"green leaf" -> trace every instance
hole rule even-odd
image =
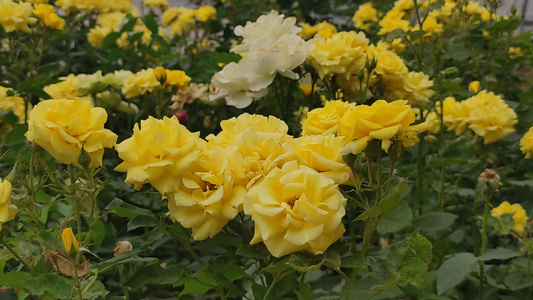
[[[153,227],[157,225],[158,224],[158,220],[152,215],[153,216],[143,215],[137,215],[130,220],[127,225],[127,231],[130,231],[140,227]]]
[[[505,260],[517,257],[519,256],[519,253],[513,250],[505,248],[494,248],[496,249],[491,249],[482,255],[478,257],[478,260],[483,261],[487,261],[496,259],[497,260]]]
[[[241,268],[236,262],[230,263],[227,262],[223,263],[218,263],[210,267],[216,274],[220,274],[225,277],[231,281],[234,281],[248,276]]]
[[[412,216],[413,218],[412,212],[408,205],[404,203],[395,208],[395,209],[384,215],[383,215],[377,228],[377,232],[381,234],[388,233],[393,233],[398,231],[402,229],[411,224]]]
[[[355,254],[353,255],[347,256],[342,258],[341,267],[346,268],[357,268],[367,266],[369,262],[367,258],[360,255]]]
[[[461,61],[465,60],[469,58],[469,54],[468,50],[465,46],[464,43],[451,43],[448,48],[447,55],[453,60],[457,61]]]
[[[142,215],[150,217],[155,218],[154,214],[150,211],[146,209],[135,206],[131,204],[127,203],[122,200],[118,198],[114,198],[106,207],[107,210],[114,213],[120,217],[126,217],[131,219],[137,216]]]
[[[23,144],[26,142],[26,137],[24,136],[28,129],[28,125],[26,124],[20,124],[10,131],[7,135],[5,141],[5,145],[8,146]]]
[[[432,245],[430,241],[426,238],[420,234],[419,230],[414,230],[411,234],[409,238],[409,249],[419,258],[427,265],[431,262],[433,256],[432,251]]]
[[[406,286],[410,284],[420,289],[424,287],[428,277],[428,268],[426,264],[422,260],[417,257],[410,257],[400,268],[400,279],[399,286]]]
[[[126,263],[133,262],[141,262],[154,263],[158,262],[158,258],[149,257],[143,258],[135,255],[141,251],[133,251],[114,257],[110,259],[94,265],[92,266],[98,269],[100,273],[107,271],[117,266],[122,265]]]
[[[477,263],[476,257],[472,253],[462,252],[455,254],[448,259],[439,267],[437,275],[437,293],[440,295],[459,284],[465,279],[467,275],[473,271]]]
[[[378,205],[381,215],[391,211],[399,205],[407,188],[407,181],[404,177],[400,182],[393,187],[389,193],[382,198]]]
[[[277,273],[283,272],[284,271],[290,269],[290,267],[287,263],[289,259],[289,257],[286,257],[282,259],[273,264],[262,269],[262,271],[274,274]]]
[[[318,270],[322,265],[324,263],[324,259],[319,256],[313,257],[309,255],[302,253],[295,253],[290,256],[287,264],[294,269],[301,272],[310,272]]]
[[[176,282],[175,286],[184,285],[183,291],[178,296],[183,296],[188,294],[203,293],[213,288],[217,285],[216,279],[208,272],[204,271],[194,276],[188,276],[182,278]]]
[[[405,32],[400,28],[394,30],[387,35],[385,39],[385,42],[392,42],[394,39],[405,36]]]
[[[154,16],[150,15],[147,15],[142,18],[142,19],[147,28],[153,33],[158,33],[158,26]]]
[[[115,31],[111,32],[106,36],[102,42],[101,50],[102,49],[107,49],[114,45],[116,41],[121,35],[121,33],[119,32],[113,32]]]
[[[170,284],[179,280],[187,273],[183,267],[176,265],[169,266],[164,268],[158,263],[155,263],[144,267],[140,269],[125,283],[126,286],[137,287],[144,286],[148,284]]]
[[[29,280],[33,277],[29,274],[31,273],[24,272],[18,271],[20,272],[13,271],[0,275],[0,281],[2,285],[10,287],[16,289],[24,289],[24,281]]]
[[[40,296],[45,295],[50,296],[54,298],[61,299],[70,299],[74,298],[77,294],[73,281],[71,278],[60,277],[59,275],[55,274],[44,274],[31,279],[24,282],[25,287],[24,289],[29,291],[33,295]]]
[[[457,215],[445,212],[428,212],[414,218],[412,222],[413,226],[421,228],[422,230],[433,231],[437,231],[449,228],[454,222],[457,217]]]

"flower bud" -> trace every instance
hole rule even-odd
[[[130,242],[125,240],[126,241],[120,241],[118,242],[116,247],[115,247],[113,255],[116,256],[132,251],[133,248],[131,243]]]
[[[79,244],[74,234],[73,233],[72,228],[65,228],[62,232],[61,236],[64,244],[65,250],[66,248],[67,253],[71,252],[72,245],[76,246],[75,247],[75,252],[79,251]]]
[[[478,185],[482,188],[488,188],[492,191],[496,191],[498,190],[500,185],[501,185],[500,177],[496,172],[494,169],[485,169],[478,177]]]
[[[158,81],[162,84],[165,82],[167,77],[165,68],[161,67],[163,66],[159,66],[154,69],[154,73]]]
[[[91,162],[91,158],[89,154],[87,153],[82,145],[78,158],[78,161],[79,165],[85,169],[89,168],[89,166]]]

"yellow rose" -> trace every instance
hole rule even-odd
[[[291,158],[292,152],[285,149],[282,145],[292,137],[287,134],[288,127],[286,123],[279,119],[272,116],[268,117],[257,115],[243,114],[238,117],[223,121],[220,123],[222,131],[215,136],[210,134],[207,138],[208,142],[208,147],[216,146],[226,148],[233,146],[237,147],[239,152],[243,157],[243,165],[246,176],[246,182],[247,188],[255,184],[259,181],[274,168],[280,166],[286,161]]]
[[[209,144],[219,146],[223,148],[234,145],[235,137],[250,128],[257,132],[264,133],[270,136],[280,137],[283,140],[288,139],[288,126],[284,121],[273,116],[265,117],[266,116],[245,113],[227,120],[220,121],[221,131],[216,136],[211,134],[206,138]]]
[[[174,22],[182,12],[184,8],[182,7],[171,7],[164,12],[162,16],[162,24],[165,26],[167,26]]]
[[[91,158],[90,167],[97,167],[102,165],[102,157],[104,153],[104,148],[109,148],[115,146],[117,135],[103,127],[108,117],[105,109],[97,107],[93,107],[90,101],[79,98],[73,100],[61,99],[47,100],[43,101],[34,106],[30,116],[28,132],[25,135],[29,142],[34,142],[45,149],[56,159],[62,163],[79,165],[78,159],[82,146]]]
[[[149,92],[153,92],[158,91],[162,87],[155,74],[154,69],[150,68],[148,69],[142,70],[136,73],[132,74],[125,79],[123,83],[122,92],[128,99],[134,98],[145,94]]]
[[[12,96],[8,96],[8,92],[13,92],[10,89],[0,86],[0,111],[8,112],[12,112],[18,119],[18,123],[20,124],[25,122],[25,117],[26,105],[23,98],[14,95]],[[32,104],[28,103],[28,110],[31,109],[31,105]],[[1,123],[4,117],[0,116],[0,121]],[[29,116],[29,111],[28,112],[28,118]]]
[[[313,37],[317,33],[317,29],[313,26],[307,23],[303,22],[302,22],[299,24],[302,29],[302,30],[297,34],[305,40],[307,40]]]
[[[73,100],[77,97],[81,96],[81,94],[77,89],[79,82],[77,76],[73,74],[69,74],[68,76],[64,77],[60,77],[61,81],[57,83],[51,84],[44,87],[43,90],[53,99],[69,99]]]
[[[370,106],[366,105],[360,105],[349,111],[344,114],[340,121],[339,130],[339,135],[351,140],[342,151],[343,154],[353,153],[357,154],[363,151],[367,146],[368,142],[374,139],[381,139],[381,147],[386,153],[393,142],[401,142],[403,147],[409,147],[414,146],[418,139],[417,134],[427,130],[427,123],[423,123],[415,125],[410,125],[416,121],[415,111],[409,106],[405,100],[397,100],[389,103],[383,100],[378,100]]]
[[[215,20],[217,16],[217,14],[216,9],[212,6],[202,6],[196,10],[196,18],[201,22],[205,22],[209,20]]]
[[[306,251],[316,254],[324,253],[326,249],[343,235],[345,228],[341,221],[345,213],[346,199],[342,194],[334,181],[305,166],[299,166],[295,160],[284,165],[282,169],[278,168],[274,169],[261,183],[250,189],[246,196],[244,204],[244,212],[254,220],[255,232],[250,244],[263,242],[271,254],[277,258],[298,251]]]
[[[16,215],[18,210],[16,206],[11,204],[11,193],[12,187],[11,183],[7,180],[2,181],[0,177],[0,232],[1,230],[2,224],[14,219]]]
[[[339,74],[348,78],[351,74],[355,73],[364,67],[365,62],[364,51],[368,44],[368,40],[363,32],[357,33],[353,31],[344,31],[333,34],[328,40],[316,42],[307,56],[309,62],[318,73],[321,78],[335,74]]]
[[[113,31],[113,29],[109,27],[105,27],[97,26],[89,30],[87,35],[87,39],[91,46],[95,48],[100,48],[104,39],[107,35]]]
[[[524,56],[527,52],[527,50],[526,49],[522,49],[518,47],[509,47],[508,52],[510,58],[513,59]]]
[[[62,30],[65,24],[65,20],[58,16],[53,6],[48,4],[36,4],[34,8],[33,13],[36,17],[42,21],[44,25],[49,27],[55,30]]]
[[[377,63],[373,73],[380,75],[383,81],[391,81],[402,80],[404,76],[407,76],[408,70],[404,62],[398,55],[393,52],[388,50],[370,53],[369,54],[369,59],[374,58],[377,60]],[[377,55],[374,57],[373,55]]]
[[[385,35],[397,29],[401,29],[406,32],[410,29],[410,25],[409,21],[404,19],[405,15],[405,11],[394,9],[390,9],[385,15],[379,22],[380,29],[377,35]]]
[[[337,137],[333,134],[321,135],[303,136],[289,141],[286,145],[295,153],[297,161],[302,165],[306,166],[333,180],[338,184],[346,184],[350,178],[351,170],[342,158],[341,151],[345,144],[343,137]]]
[[[468,119],[468,127],[478,135],[484,137],[484,144],[492,143],[500,140],[515,131],[513,127],[517,122],[517,115],[512,108],[508,106],[502,98],[494,94],[494,93],[483,90],[474,96],[464,101],[472,108]]]
[[[244,171],[242,167],[243,159],[235,147],[223,149],[219,147],[213,147],[209,149],[204,149],[198,159],[184,176],[178,192],[167,193],[170,216],[186,228],[192,228],[192,237],[196,240],[203,240],[208,237],[212,238],[232,219],[242,210],[246,189],[244,185]]]
[[[3,27],[6,32],[19,31],[30,33],[31,31],[28,25],[33,24],[37,22],[36,18],[31,17],[32,11],[32,6],[30,3],[22,2],[18,3],[11,0],[0,0],[0,23]]]
[[[511,205],[508,201],[503,201],[499,206],[492,209],[491,212],[491,216],[496,218],[499,220],[502,215],[507,214],[512,214],[512,218],[515,224],[512,228],[513,231],[520,235],[523,235],[528,219],[526,212],[520,204],[516,203]]]
[[[474,81],[470,82],[468,87],[469,91],[473,93],[477,93],[479,90],[480,86],[480,82],[478,81]]]
[[[326,101],[326,102],[323,108],[317,108],[310,111],[307,115],[307,117],[302,124],[303,135],[320,135],[322,134],[327,135],[331,133],[337,134],[339,121],[346,112],[355,107],[355,103],[350,103],[339,100]]]
[[[166,9],[168,6],[168,1],[166,0],[144,0],[144,5],[148,7],[158,8],[162,9]]]
[[[378,13],[370,1],[359,6],[358,10],[355,13],[352,18],[356,28],[358,28],[366,31],[370,30],[371,22],[378,22]]]
[[[410,72],[405,76],[403,77],[399,83],[399,89],[389,90],[386,98],[390,101],[397,100],[401,99],[408,100],[409,104],[414,107],[423,107],[425,103],[429,103],[429,98],[434,95],[434,91],[430,89],[433,85],[433,81],[429,79],[428,75],[427,75],[422,72]],[[388,91],[389,87],[384,86]]]
[[[322,22],[315,25],[314,26],[316,29],[317,34],[319,35],[325,40],[329,38],[335,33],[337,33],[337,28],[332,24],[326,21],[322,21]]]
[[[191,80],[192,79],[188,76],[187,76],[185,72],[180,70],[165,70],[166,72],[166,79],[164,82],[164,86],[167,87],[178,87],[183,90],[187,87]]]
[[[98,15],[97,22],[98,25],[102,27],[112,28],[113,30],[118,32],[120,30],[120,26],[123,21],[126,17],[126,13],[122,12],[109,12],[111,13],[106,13]]]
[[[533,157],[533,127],[530,127],[530,128],[523,136],[520,141],[520,149],[527,159]]]
[[[168,192],[176,192],[179,187],[179,179],[182,175],[200,155],[200,151],[205,147],[205,141],[200,138],[198,133],[192,133],[179,123],[178,118],[174,116],[171,118],[165,117],[161,120],[151,117],[134,125],[133,135],[116,146],[119,157],[124,161],[114,169],[120,172],[127,172],[125,183],[134,185],[135,189],[139,190],[143,184],[151,184],[163,195]]]

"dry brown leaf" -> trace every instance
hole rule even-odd
[[[73,259],[68,255],[59,251],[55,250],[50,250],[52,251],[47,251],[47,259],[53,266],[56,270],[65,275],[72,277],[74,277],[75,272],[74,267],[75,263]],[[77,270],[77,274],[79,278],[83,277],[88,271],[88,261],[83,257],[83,263],[76,263]]]

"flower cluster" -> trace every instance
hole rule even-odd
[[[158,66],[155,70],[151,68],[142,70],[136,73],[132,73],[123,81],[122,92],[128,99],[140,96],[148,93],[152,93],[162,89],[171,89],[174,87],[185,89],[192,79],[180,70],[168,70]]]
[[[201,23],[216,19],[217,15],[216,9],[211,6],[202,6],[197,9],[191,9],[184,7],[173,7],[168,9],[163,13],[162,17],[162,21],[163,25],[171,27],[172,34],[177,35],[181,35],[190,30],[194,27],[197,22]]]
[[[309,112],[308,117],[303,123],[302,126],[305,135],[328,134],[334,134],[343,138],[345,145],[342,151],[343,154],[358,154],[365,150],[371,140],[380,140],[382,149],[387,153],[393,142],[399,143],[404,147],[412,147],[418,140],[417,135],[427,129],[427,123],[413,124],[416,120],[415,111],[408,105],[406,100],[397,100],[389,103],[383,100],[378,100],[370,106],[366,105],[354,105],[337,100],[327,102],[323,108],[318,108]]]
[[[321,38],[326,39],[330,38],[333,34],[337,32],[336,26],[326,21],[321,22],[312,26],[309,24],[303,22],[299,24],[303,30],[298,33],[303,39],[307,40],[314,37],[315,35],[319,35]]]
[[[501,97],[485,90],[482,90],[477,94],[465,100],[458,102],[455,98],[451,97],[446,98],[442,103],[437,103],[437,112],[428,112],[427,120],[430,124],[430,132],[436,133],[440,130],[438,114],[442,113],[444,125],[449,131],[453,131],[457,135],[461,135],[468,128],[478,135],[484,138],[484,144],[488,144],[496,142],[502,139],[514,131],[514,125],[518,122],[517,115],[511,107],[509,107]]]
[[[418,1],[418,7],[415,7],[415,1],[411,0],[397,0],[391,9],[384,14],[382,18],[378,18],[378,14],[370,2],[365,3],[359,6],[352,19],[356,28],[366,31],[368,31],[373,27],[378,27],[378,35],[385,35],[399,29],[405,32],[423,30],[425,39],[435,35],[439,35],[443,32],[443,28],[454,16],[460,18],[465,22],[478,18],[483,21],[487,21],[493,17],[488,9],[474,1],[465,1],[445,0],[443,4],[439,6],[429,6],[436,0]],[[419,10],[418,14],[424,17],[421,24],[411,20],[417,20],[415,8]]]
[[[102,159],[104,152],[104,148],[109,148],[114,146],[118,136],[104,127],[107,117],[106,109],[93,107],[89,100],[78,98],[73,100],[63,99],[46,100],[35,105],[31,113],[28,126],[28,130],[25,135],[28,141],[33,142],[47,150],[55,159],[62,163],[80,166],[79,157],[83,149],[87,153],[90,158],[89,167],[97,167],[102,165]]]
[[[306,60],[307,48],[305,41],[298,34],[301,29],[296,26],[296,18],[292,17],[285,18],[274,10],[267,15],[260,16],[255,23],[249,22],[244,26],[237,26],[234,31],[236,35],[243,38],[242,43],[234,47],[231,51],[245,56],[237,63],[233,62],[228,64],[219,72],[213,76],[212,82],[218,89],[218,94],[211,96],[212,101],[224,97],[228,105],[243,108],[248,106],[254,101],[265,95],[268,91],[268,87],[278,74],[291,79],[298,79],[299,75],[292,71]]]
[[[431,89],[433,83],[426,74],[419,72],[410,72],[403,61],[387,44],[381,43],[371,45],[363,32],[346,31],[333,34],[329,39],[316,42],[308,54],[308,61],[314,68],[321,78],[329,79],[334,77],[347,98],[360,98],[367,99],[373,96],[373,92],[379,88],[385,89],[386,93],[385,98],[389,101],[404,99],[408,100],[411,105],[419,107],[428,102],[435,92]]]
[[[125,182],[132,184],[139,190],[145,183],[151,184],[168,199],[170,216],[187,228],[191,228],[193,239],[200,240],[214,236],[232,219],[240,212],[250,215],[255,222],[255,236],[251,243],[263,242],[275,257],[302,250],[321,254],[344,233],[344,229],[341,220],[345,213],[346,200],[337,185],[347,183],[351,177],[351,171],[343,161],[340,153],[343,139],[330,135],[311,136],[295,138],[287,134],[288,125],[280,119],[257,115],[243,114],[238,117],[220,122],[222,131],[216,135],[209,135],[206,141],[200,139],[198,134],[187,131],[175,117],[159,120],[150,118],[135,126],[133,136],[117,145],[118,156],[124,160],[115,170],[128,173]]]
[[[64,11],[68,13],[73,12],[84,12],[89,13],[95,11],[102,13],[112,12],[117,11],[122,11],[126,12],[132,10],[132,0],[101,1],[85,0],[59,0],[55,2],[56,6],[61,8]]]

